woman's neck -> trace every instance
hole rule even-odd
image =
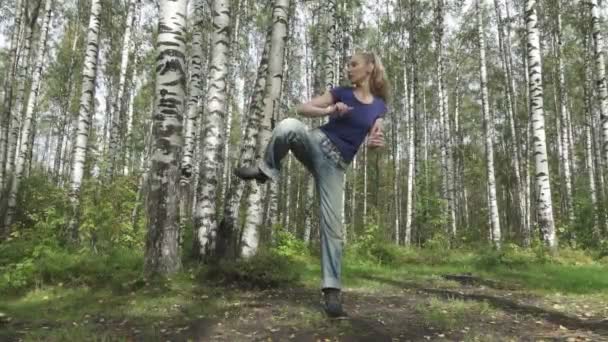
[[[362,82],[358,84],[355,84],[355,90],[361,100],[366,101],[371,98],[373,99],[373,94],[372,94],[369,86],[369,82],[365,81]]]

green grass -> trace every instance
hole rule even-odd
[[[456,327],[465,325],[472,320],[478,320],[481,318],[487,318],[496,317],[497,311],[491,305],[486,302],[465,301],[456,299],[452,299],[446,300],[435,297],[430,297],[426,302],[417,306],[416,310],[429,323],[439,329],[452,329]]]
[[[235,298],[241,290],[225,288],[225,284],[218,285],[201,276],[204,272],[196,268],[187,269],[169,279],[152,281],[142,278],[141,272],[132,266],[141,263],[130,256],[126,258],[125,267],[120,267],[120,255],[112,257],[112,268],[106,264],[89,262],[80,255],[84,266],[73,260],[68,263],[68,268],[48,267],[48,260],[43,263],[43,272],[33,272],[30,277],[43,276],[45,279],[26,279],[24,288],[0,293],[0,311],[12,320],[23,324],[11,324],[8,329],[0,328],[0,340],[17,335],[33,341],[91,340],[96,341],[120,340],[128,336],[130,329],[139,329],[148,340],[159,340],[159,327],[182,325],[194,319],[215,318],[240,310]],[[440,251],[391,248],[390,263],[368,257],[353,249],[346,250],[343,266],[343,285],[348,291],[379,293],[406,288],[436,288],[449,289],[459,287],[459,283],[444,280],[440,275],[469,273],[484,279],[495,281],[524,293],[530,293],[548,298],[567,298],[565,308],[573,307],[579,303],[592,306],[586,309],[601,313],[602,308],[593,308],[593,303],[608,303],[608,267],[576,253],[558,258],[540,258],[532,252],[511,251],[501,254],[485,251]],[[486,303],[432,298],[416,308],[421,316],[439,327],[450,328],[460,325],[469,317],[493,314],[495,309]],[[293,286],[317,289],[320,281],[320,263],[318,257],[305,253],[290,256],[298,267],[299,279]],[[310,308],[302,311],[301,317],[291,317],[282,323],[312,327],[322,324],[323,316]],[[102,319],[116,327],[125,322],[122,328],[103,330]],[[86,270],[86,276],[70,274],[86,267],[93,267]],[[270,261],[266,257],[259,267],[268,267]],[[101,276],[95,277],[95,267],[99,267]],[[112,273],[119,281],[109,280]],[[247,270],[256,269],[254,265],[249,265]]]

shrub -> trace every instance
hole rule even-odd
[[[282,256],[291,257],[304,256],[309,254],[309,249],[307,244],[303,240],[299,239],[292,233],[288,231],[281,226],[275,226],[274,229],[272,247],[271,247],[273,251]]]

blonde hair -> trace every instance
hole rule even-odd
[[[386,79],[384,67],[379,57],[375,52],[362,51],[358,51],[354,54],[361,56],[367,63],[371,63],[374,67],[371,73],[370,78],[370,90],[372,94],[381,98],[385,101],[389,99],[390,87],[388,80]]]

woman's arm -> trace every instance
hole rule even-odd
[[[332,113],[336,110],[335,106],[333,102],[333,97],[328,90],[323,95],[317,96],[313,98],[309,101],[296,106],[296,112],[304,116],[311,117],[320,117],[328,115]]]

